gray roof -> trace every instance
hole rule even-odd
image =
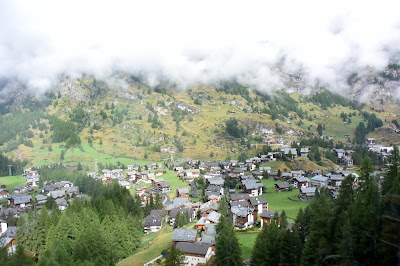
[[[65,190],[54,190],[56,191],[51,191],[50,194],[51,197],[56,198],[65,196]]]
[[[287,182],[282,182],[284,183],[278,183],[274,185],[281,189],[289,188],[290,186],[291,185]]]
[[[62,198],[60,199],[56,199],[55,201],[58,206],[68,206],[68,204],[66,200],[67,199]]]
[[[190,218],[191,216],[191,215],[194,210],[189,208],[175,208],[171,210],[170,214],[170,218],[174,218],[176,217],[178,213],[182,214],[186,212],[186,214],[187,212]]]
[[[219,209],[219,204],[209,201],[210,202],[205,203],[200,206],[200,211],[202,212],[206,211],[210,209],[217,210]]]
[[[258,188],[263,187],[263,184],[261,183],[257,180],[243,180],[242,183],[246,190],[247,189],[260,189]]]
[[[309,187],[305,188],[307,187],[302,187],[301,189],[300,187],[301,193],[311,194],[315,193],[316,189],[316,187]]]
[[[31,200],[31,196],[23,194],[15,194],[17,195],[13,195],[12,197],[14,200],[14,204],[18,204],[29,203]]]
[[[330,180],[334,180],[339,181],[344,180],[344,176],[340,175],[331,175],[330,178]]]
[[[299,177],[295,177],[293,178],[299,182],[300,183],[307,182],[311,181],[309,179],[301,176],[297,176]]]
[[[247,201],[240,201],[236,202],[230,202],[230,206],[233,207],[249,207],[250,205],[251,204]]]
[[[175,229],[173,233],[172,240],[172,241],[183,242],[195,242],[196,240],[197,234],[197,230],[195,229]]]
[[[37,201],[46,200],[47,198],[47,197],[41,194],[36,195],[35,197]]]
[[[157,185],[161,187],[164,188],[170,187],[170,184],[166,182],[167,183],[161,183]]]
[[[231,194],[230,196],[230,200],[233,201],[243,200],[247,200],[251,197],[247,194],[245,193],[242,193],[238,194]]]
[[[8,226],[6,232],[7,237],[14,238],[16,238],[18,227],[19,226]]]
[[[168,211],[166,210],[151,210],[150,215],[151,216],[159,216],[163,217],[167,215],[168,213]]]
[[[220,213],[213,211],[206,217],[209,220],[214,221],[212,222],[218,223],[221,215]]]
[[[144,226],[161,226],[162,224],[162,217],[160,216],[154,216],[150,215],[145,218],[145,222]]]
[[[264,198],[260,197],[258,198],[251,198],[250,201],[251,205],[255,206],[256,205],[263,204],[267,204],[268,202],[268,200]]]
[[[249,214],[249,210],[251,213],[254,209],[246,207],[241,207],[233,206],[235,207],[231,207],[231,212],[236,215],[241,217],[245,217]]]
[[[183,193],[188,194],[189,192],[189,188],[185,187],[183,188],[179,188],[177,189],[179,194],[185,194]]]
[[[199,255],[206,255],[210,247],[210,245],[202,244],[184,243],[178,243],[176,247],[176,248],[180,250],[184,253],[194,254]]]
[[[328,178],[328,177],[320,175],[317,175],[311,178],[313,181],[323,182],[326,182]]]
[[[220,177],[215,177],[208,179],[209,184],[212,185],[224,185],[224,180],[223,178],[219,176]]]
[[[273,218],[276,212],[274,211],[269,210],[265,210],[261,213],[261,217],[266,218]],[[278,214],[279,216],[279,213]]]

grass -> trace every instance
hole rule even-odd
[[[285,210],[287,216],[293,219],[295,219],[300,208],[305,208],[309,203],[309,201],[305,201],[297,200],[295,201],[288,198],[294,198],[299,195],[299,189],[294,189],[291,191],[279,192],[275,192],[274,188],[274,184],[284,182],[282,181],[276,181],[270,177],[269,179],[264,179],[260,181],[265,185],[266,191],[262,196],[268,200],[268,205],[270,210],[279,211]]]
[[[164,174],[159,177],[159,178],[163,178],[165,182],[170,183],[171,187],[170,186],[171,191],[168,193],[166,193],[170,196],[175,196],[176,194],[176,188],[187,187],[188,185],[189,184],[179,179],[174,171],[168,170],[167,169],[167,173]]]
[[[15,186],[25,186],[26,184],[26,180],[24,177],[20,176],[3,176],[5,177],[0,177],[0,185],[6,185],[6,189],[10,191],[12,191],[13,190]]]
[[[242,257],[245,261],[245,259],[249,259],[251,257],[255,242],[256,239],[258,235],[258,233],[237,233],[236,236],[238,240],[242,253]]]
[[[143,247],[135,254],[125,259],[118,263],[119,266],[132,265],[142,265],[151,260],[161,255],[161,251],[166,249],[170,246],[172,237],[173,231],[167,224],[158,232],[149,234],[144,236],[142,240]]]

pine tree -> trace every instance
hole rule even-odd
[[[260,233],[256,240],[256,242],[253,251],[251,262],[252,265],[279,265],[280,259],[281,247],[282,235],[281,231],[276,223],[272,220],[271,224],[264,227],[262,233]],[[265,240],[268,239],[268,241]]]
[[[294,227],[292,232],[289,231],[291,230],[286,230],[284,233],[281,244],[280,263],[279,265],[285,266],[284,265],[290,266],[295,265],[300,265],[301,254],[302,246],[300,238],[298,233],[295,227]]]
[[[171,245],[167,252],[166,260],[165,261],[164,265],[169,266],[175,266],[184,265],[185,259],[185,258],[184,254],[173,245]]]
[[[241,250],[237,239],[234,233],[232,224],[229,219],[225,216],[221,216],[220,220],[217,226],[217,231],[218,235],[216,241],[215,261],[215,265],[231,265],[235,266],[239,265],[243,265],[242,258]]]

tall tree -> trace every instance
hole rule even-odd
[[[243,265],[241,249],[240,249],[238,241],[234,233],[233,226],[229,218],[225,216],[221,216],[220,220],[217,226],[217,231],[218,235],[216,241],[215,261],[215,265],[232,265],[234,266]]]

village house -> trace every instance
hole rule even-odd
[[[375,145],[376,143],[375,139],[373,138],[366,138],[366,144],[369,145]]]
[[[270,224],[275,215],[276,212],[275,211],[265,210],[261,213],[260,217],[261,219],[261,227],[262,229],[264,225],[266,225]]]
[[[15,192],[13,193],[19,194],[24,192],[28,189],[24,186],[15,186],[13,191]]]
[[[309,153],[309,148],[301,148],[300,151],[300,156],[303,157],[308,157]]]
[[[244,180],[242,181],[243,191],[248,194],[250,195],[248,196],[257,196],[262,195],[263,191],[263,184],[261,183],[257,180]]]
[[[131,184],[127,181],[123,180],[119,180],[118,182],[120,186],[126,188],[126,189],[130,189],[131,188]]]
[[[18,208],[25,208],[31,205],[31,196],[24,194],[14,194],[16,195],[9,196],[8,199],[8,204],[11,205],[12,205]]]
[[[65,194],[65,190],[55,190],[50,192],[50,196],[55,199],[59,199],[64,198],[66,193]]]
[[[206,223],[205,228],[201,235],[201,239],[198,242],[198,243],[203,244],[210,245],[213,251],[215,251],[216,237],[217,232],[216,231],[216,224],[207,224]]]
[[[340,159],[345,156],[345,152],[344,149],[334,149],[334,151],[338,159]]]
[[[47,197],[41,194],[39,194],[35,196],[36,202],[36,203],[40,205],[45,203],[47,199]]]
[[[9,195],[9,191],[6,189],[0,188],[0,199],[7,198]]]
[[[161,230],[162,226],[162,217],[160,216],[154,216],[150,215],[145,218],[144,228],[144,232],[147,234]]]
[[[300,199],[304,200],[308,200],[312,199],[315,195],[316,187],[301,187],[300,190]]]
[[[185,262],[184,260],[185,265],[193,265],[202,264],[202,265],[207,263],[213,254],[212,249],[210,245],[203,244],[199,244],[187,243],[180,242],[175,246],[181,251],[182,251],[185,257]]]
[[[275,190],[280,192],[281,191],[286,191],[290,189],[291,185],[287,182],[282,182],[284,183],[279,183],[275,184]]]
[[[29,168],[27,169],[25,169],[23,173],[23,176],[27,177],[38,176],[39,174],[40,173],[36,170],[32,170]]]
[[[330,185],[334,187],[340,187],[343,180],[344,180],[344,176],[342,175],[330,175],[329,180]]]
[[[161,218],[167,217],[168,213],[168,210],[151,210],[150,215],[151,216],[158,216],[163,217]]]
[[[155,188],[160,184],[165,182],[163,178],[156,178],[152,180],[152,184],[153,188]]]
[[[193,243],[193,244],[197,243],[197,230],[195,229],[175,229],[173,233],[172,240],[173,244],[176,246],[178,242]]]
[[[189,192],[189,188],[185,187],[183,188],[179,188],[175,191],[177,191],[177,197],[189,198],[190,194]]]
[[[200,170],[198,169],[189,169],[184,171],[184,176],[186,177],[190,177],[194,179],[195,178],[200,176]]]
[[[328,177],[320,175],[315,175],[315,176],[311,178],[311,185],[315,187],[319,187],[320,188],[329,186],[328,185]]]
[[[206,191],[209,192],[214,192],[219,194],[220,195],[224,195],[224,190],[223,186],[217,185],[209,185],[208,187],[207,185]]]
[[[252,226],[256,223],[257,219],[257,212],[254,208],[244,207],[238,207],[234,206],[230,208],[232,209],[231,210],[233,222],[233,226],[238,229],[245,229]]]
[[[57,205],[59,210],[61,211],[65,210],[68,206],[68,204],[65,198],[59,198],[55,199],[55,201]]]
[[[217,212],[213,211],[206,216],[202,216],[195,225],[196,229],[199,230],[204,229],[207,223],[208,224],[217,224],[219,221],[221,214]]]
[[[308,178],[300,176],[297,176],[293,178],[293,185],[297,188],[305,187],[309,187],[310,183],[310,180]]]
[[[9,256],[16,252],[16,240],[15,242],[16,234],[16,230],[10,230],[6,221],[0,220],[0,248],[5,248]],[[13,226],[13,228],[18,228],[14,226]]]
[[[65,194],[71,197],[74,195],[72,194],[78,195],[79,193],[79,187],[75,186],[71,186],[73,187],[66,187],[64,188]]]
[[[39,176],[35,175],[36,176],[28,176],[26,180],[26,185],[29,187],[37,187],[39,184]]]
[[[251,206],[253,206],[255,210],[259,213],[264,212],[262,211],[268,210],[268,200],[264,198],[260,197],[256,198],[251,198],[250,201]]]
[[[245,193],[240,193],[238,194],[231,194],[230,197],[230,202],[247,201],[251,198],[250,197],[249,194]]]
[[[206,216],[208,216],[211,212],[215,211],[216,213],[219,209],[219,204],[218,204],[214,202],[208,201],[210,202],[205,203],[200,206],[200,212],[203,217]]]
[[[225,181],[224,180],[222,176],[217,176],[207,179],[208,186],[209,185],[223,186]]]
[[[262,179],[263,177],[263,172],[261,171],[256,171],[252,173],[253,177],[255,178]]]
[[[290,158],[288,159],[296,159],[297,157],[297,150],[294,148],[282,148],[281,150],[282,154],[283,154],[288,157]]]
[[[183,207],[184,208],[192,208],[193,204],[191,201],[190,203],[188,198],[181,198],[175,197],[170,205],[169,204],[167,209],[169,210],[169,211],[175,208]]]
[[[159,183],[157,186],[157,190],[162,193],[166,193],[170,191],[170,186],[172,186],[168,183]]]
[[[131,171],[126,173],[126,178],[130,181],[136,181],[136,173],[138,172],[134,171]]]
[[[220,198],[221,200],[221,195],[217,192],[205,192],[205,196],[207,197],[208,201],[211,201],[215,203],[219,202]]]

